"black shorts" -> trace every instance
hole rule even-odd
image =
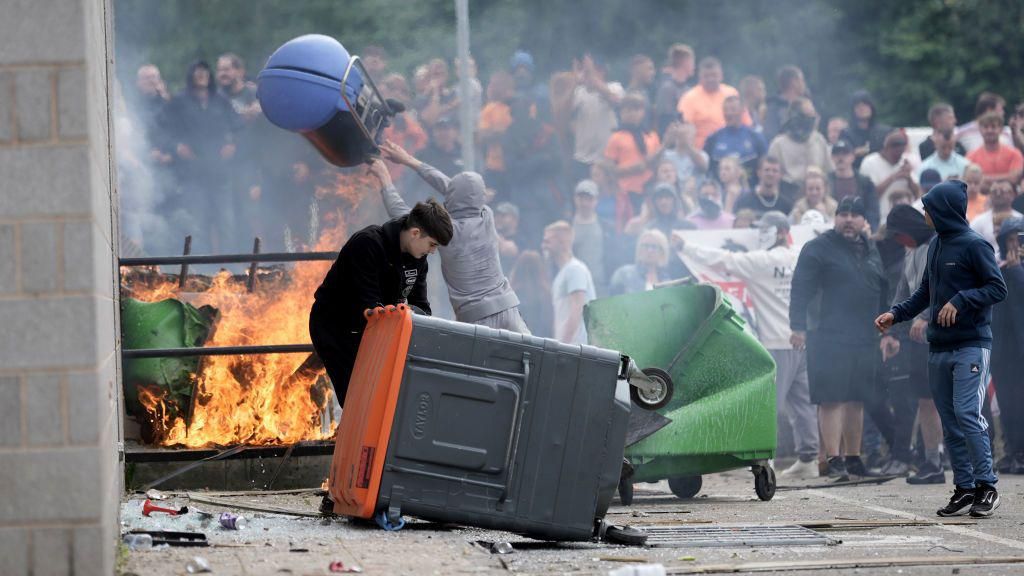
[[[807,338],[807,363],[811,402],[815,404],[846,402],[863,402],[874,393],[877,369],[880,359],[880,354],[877,342],[868,342],[852,344],[835,342],[826,337],[815,335],[812,331]]]

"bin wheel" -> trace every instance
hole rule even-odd
[[[669,478],[668,481],[672,493],[681,499],[689,499],[698,494],[702,486],[702,476],[699,475],[695,476],[685,476]]]
[[[642,369],[642,372],[658,385],[658,390],[652,393],[647,393],[634,386],[630,386],[630,391],[633,402],[642,408],[649,410],[656,410],[662,408],[670,402],[673,396],[674,390],[674,384],[670,375],[666,372],[658,368],[651,367]]]
[[[646,543],[648,536],[643,530],[627,526],[608,525],[605,534],[605,540],[609,542],[630,545],[642,545]]]
[[[777,488],[775,472],[771,466],[755,466],[753,470],[755,478],[755,491],[760,500],[765,501],[770,501],[774,496]]]

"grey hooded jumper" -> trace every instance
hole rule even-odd
[[[482,177],[474,172],[463,172],[451,178],[429,165],[423,163],[417,171],[424,180],[445,197],[444,204],[452,219],[454,235],[448,246],[439,247],[443,274],[449,290],[449,296],[457,321],[474,323],[518,306],[519,300],[501,268],[498,246],[498,238],[491,209],[484,202],[485,187]],[[403,200],[394,186],[389,186],[382,191],[385,208],[391,219],[410,213],[411,209]]]

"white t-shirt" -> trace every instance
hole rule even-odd
[[[583,291],[585,295],[584,303],[590,302],[596,298],[596,291],[590,271],[580,260],[573,258],[559,270],[552,283],[552,294],[554,313],[555,334],[556,338],[560,335],[570,316],[570,300],[569,296],[575,292]],[[587,344],[587,335],[582,317],[581,317],[578,329],[569,344]]]
[[[735,252],[687,242],[684,246],[682,254],[706,265],[720,269],[744,281],[749,290],[757,320],[756,326],[760,341],[764,347],[770,350],[791,350],[789,311],[792,276],[800,253],[791,247],[778,247],[767,250],[756,250],[749,252]]]
[[[892,164],[879,153],[875,152],[866,156],[862,162],[859,171],[870,179],[876,187],[891,175],[897,171],[904,160],[910,162],[909,157],[905,155],[898,163]],[[890,197],[893,192],[904,190],[911,191],[910,184],[906,178],[900,178],[892,183],[879,199],[880,209],[880,221],[884,222],[891,208]],[[913,172],[907,177],[913,177]]]
[[[573,114],[572,127],[575,139],[574,159],[582,163],[591,164],[602,158],[608,141],[618,126],[618,122],[614,106],[602,95],[584,86],[578,86],[574,91],[572,106]],[[625,91],[620,83],[608,83],[609,90],[614,94],[623,95]]]
[[[993,211],[989,210],[977,216],[970,224],[970,227],[992,245],[996,255],[997,260],[1001,259],[996,239],[996,231],[994,226]],[[1020,217],[1024,216],[1019,212],[1013,209],[1011,217]]]
[[[939,173],[942,180],[946,180],[953,176],[962,177],[967,168],[971,163],[967,158],[953,151],[948,159],[942,160],[936,152],[923,161],[914,174],[917,181],[920,181],[920,176],[922,172],[928,169],[934,169]]]

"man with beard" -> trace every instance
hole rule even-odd
[[[793,271],[797,264],[798,252],[792,248],[789,220],[783,212],[769,211],[757,222],[759,249],[748,252],[736,252],[688,243],[679,235],[673,236],[674,247],[685,256],[722,271],[745,282],[749,290],[757,316],[757,331],[759,339],[772,356],[777,366],[776,387],[777,412],[788,416],[798,457],[798,461],[781,473],[782,477],[799,478],[818,477],[817,456],[819,451],[817,414],[810,400],[807,367],[806,351],[792,344],[788,316]]]
[[[813,104],[808,98],[797,98],[790,106],[788,118],[782,129],[784,131],[773,140],[767,154],[778,158],[781,164],[783,180],[797,187],[801,186],[807,166],[816,166],[824,173],[830,173],[833,169],[828,142],[816,129],[818,117]]]
[[[991,327],[992,307],[1005,299],[1007,289],[992,248],[981,236],[971,230],[966,219],[967,195],[965,183],[950,180],[935,187],[922,198],[927,220],[939,234],[929,245],[927,271],[912,296],[875,318],[875,325],[883,335],[895,324],[914,318],[928,307],[930,316],[927,337],[930,346],[929,365],[930,388],[940,416],[953,470],[955,489],[949,503],[936,513],[940,516],[961,515],[968,506],[972,517],[990,517],[999,504],[987,422],[982,415],[982,407],[988,384],[993,332]]]
[[[865,208],[860,198],[845,198],[837,209],[834,228],[804,245],[793,275],[789,314],[792,347],[798,350],[806,347],[811,402],[818,404],[821,439],[827,460],[829,477],[841,480],[869,475],[860,456],[863,426],[863,403],[875,379],[878,349],[877,338],[863,317],[885,308],[885,278],[880,256],[874,244],[865,233]]]

